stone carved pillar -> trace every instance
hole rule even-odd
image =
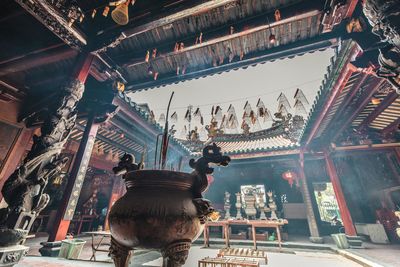
[[[47,205],[49,201],[49,196],[43,193],[49,179],[58,174],[66,163],[67,159],[59,156],[61,151],[71,132],[74,127],[77,113],[77,106],[82,97],[84,90],[84,84],[89,71],[94,55],[86,55],[79,62],[77,70],[72,79],[69,80],[60,92],[57,99],[49,107],[49,112],[47,113],[41,128],[41,136],[33,136],[33,147],[24,160],[22,165],[14,171],[6,181],[2,189],[3,198],[9,206],[0,210],[0,258],[9,262],[0,262],[0,266],[10,266],[17,263],[23,256],[26,252],[28,248],[22,245],[35,219],[38,215]]]

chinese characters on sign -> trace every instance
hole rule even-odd
[[[88,139],[88,140],[82,160],[79,167],[79,171],[75,182],[74,187],[67,206],[66,212],[64,216],[64,220],[72,220],[76,207],[80,194],[80,193],[84,180],[88,166],[95,140],[95,135],[90,135]]]

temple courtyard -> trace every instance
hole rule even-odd
[[[0,173],[0,267],[106,266],[111,267],[358,267],[400,267],[400,0],[1,0],[0,5]]]

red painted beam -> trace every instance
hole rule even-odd
[[[332,160],[327,151],[324,152],[324,153],[327,170],[329,176],[333,187],[337,202],[338,202],[339,210],[345,231],[346,234],[350,236],[355,236],[357,235],[350,212],[347,205],[346,201],[339,178],[336,171],[333,160]]]
[[[357,0],[348,0],[347,2],[348,8],[346,13],[345,18],[351,18],[356,7],[359,1]]]

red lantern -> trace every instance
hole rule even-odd
[[[214,181],[214,177],[212,175],[208,174],[207,177],[208,182],[208,186],[210,186]]]
[[[297,174],[295,172],[289,171],[287,171],[282,174],[282,178],[288,182],[291,188],[293,185],[294,180],[298,181],[297,180]]]

